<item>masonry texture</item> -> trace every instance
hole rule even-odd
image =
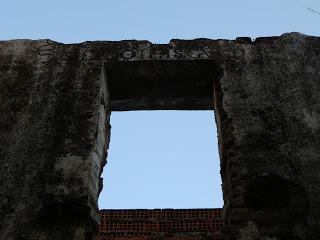
[[[62,44],[47,40],[22,40],[0,41],[0,239],[11,240],[38,239],[95,240],[98,231],[99,215],[97,201],[102,185],[101,173],[106,160],[110,134],[109,117],[112,111],[147,110],[214,110],[218,131],[223,196],[224,200],[223,215],[224,227],[220,230],[224,239],[255,240],[317,240],[320,234],[320,38],[291,33],[277,37],[259,38],[253,41],[249,38],[239,38],[235,41],[202,39],[190,40],[173,40],[168,44],[153,44],[147,41],[87,42],[76,44]]]
[[[221,240],[221,235],[219,232],[223,224],[222,218],[221,209],[155,209],[151,210],[147,209],[123,209],[121,210],[100,210],[101,222],[99,228],[99,240],[153,240],[160,239],[183,240],[193,240],[208,239]]]

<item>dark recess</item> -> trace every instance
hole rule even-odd
[[[217,67],[214,61],[210,60],[170,60],[163,61],[159,60],[153,61],[144,60],[140,61],[114,62],[106,64],[107,77],[111,95],[111,110],[116,111],[141,110],[213,110],[213,81],[218,75]]]
[[[267,225],[271,225],[277,223],[293,224],[299,221],[305,216],[308,211],[308,200],[305,192],[302,187],[288,180],[284,179],[277,175],[271,175],[267,176],[257,176],[252,179],[247,186],[245,197],[248,208],[254,212],[250,212],[257,222]]]

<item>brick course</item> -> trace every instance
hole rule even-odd
[[[222,209],[155,209],[151,210],[147,209],[124,209],[120,210],[100,210],[101,222],[99,228],[99,240],[124,240],[128,239],[132,240],[155,239],[189,239],[187,240],[203,239],[207,237],[210,237],[219,231],[223,224],[222,217]],[[213,239],[218,239],[217,237]]]

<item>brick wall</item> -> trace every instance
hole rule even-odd
[[[124,209],[120,210],[100,210],[101,222],[99,229],[99,240],[128,240],[126,239],[134,240],[159,239],[168,239],[177,240],[181,239],[194,240],[205,239],[209,237],[212,239],[217,233],[223,224],[221,215],[222,209],[156,209],[152,210],[144,209]]]

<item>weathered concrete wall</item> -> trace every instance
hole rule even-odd
[[[103,65],[95,62],[85,61],[78,61],[85,51],[76,45],[67,45],[55,44],[49,41],[19,41],[0,42],[0,133],[0,161],[1,165],[0,188],[0,239],[87,239],[96,230],[97,212],[97,201],[101,168],[106,158],[106,149],[108,145],[109,127],[109,100]]]
[[[320,85],[320,43],[319,38],[310,38],[299,35],[285,35],[279,38],[271,38],[261,39],[251,44],[235,44],[231,47],[227,44],[222,45],[222,51],[225,57],[223,64],[223,76],[216,85],[216,109],[219,129],[222,173],[224,198],[225,203],[226,225],[232,226],[232,231],[237,231],[239,225],[241,235],[240,239],[255,239],[259,236],[278,237],[275,239],[318,239],[320,235],[320,174],[320,103],[319,99]],[[243,223],[247,221],[247,228],[243,228]]]
[[[225,239],[284,239],[314,240],[320,236],[320,137],[319,133],[320,105],[320,39],[299,34],[286,34],[280,37],[260,38],[253,42],[247,38],[240,38],[234,41],[199,39],[190,41],[172,40],[169,44],[155,45],[145,41],[92,42],[70,45],[65,45],[45,40],[35,41],[24,40],[0,42],[0,132],[0,161],[2,168],[0,178],[0,210],[3,217],[0,221],[0,236],[5,239],[90,239],[96,225],[99,176],[105,158],[109,135],[109,115],[111,110],[162,109],[215,109],[218,128],[224,199],[224,225],[223,232]],[[163,82],[165,77],[182,72],[170,69],[175,64],[169,64],[155,76],[148,71],[142,71],[133,78],[125,76],[121,78],[124,94],[116,83],[118,76],[115,72],[119,62],[142,61],[141,70],[149,66],[148,61],[201,61],[205,64],[212,64],[212,74],[206,75],[190,72],[183,77],[194,76],[187,81],[183,91],[178,87],[183,83],[182,79]],[[183,68],[188,72],[190,66],[188,62]],[[215,91],[201,91],[211,86]],[[208,94],[212,94],[212,102],[208,101]],[[175,90],[168,95],[168,88]],[[201,76],[201,85],[196,79]],[[197,94],[192,94],[192,89],[196,89]]]

